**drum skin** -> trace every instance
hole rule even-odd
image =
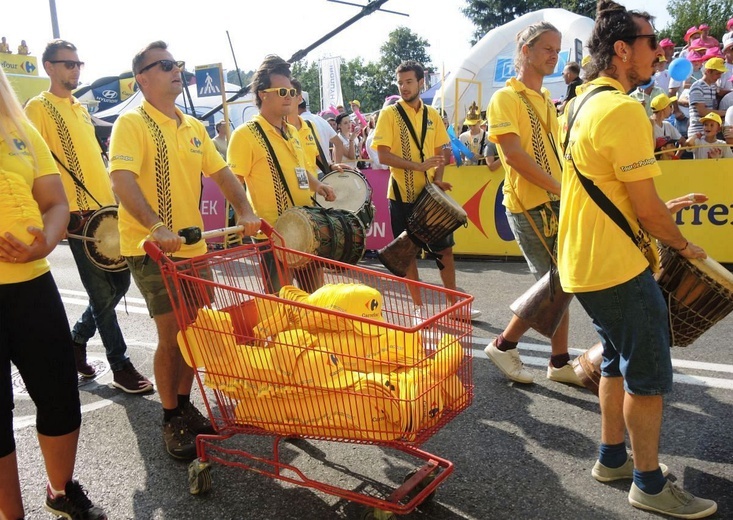
[[[375,208],[372,202],[372,188],[368,181],[358,169],[352,168],[345,168],[343,172],[335,171],[327,174],[322,178],[321,182],[332,187],[336,196],[335,201],[327,201],[320,193],[315,196],[317,204],[325,208],[346,210],[356,215],[367,230],[374,220]]]
[[[92,214],[88,219],[84,227],[83,236],[95,240],[87,240],[83,242],[86,255],[91,262],[102,270],[110,272],[117,272],[127,270],[127,264],[120,251],[120,238],[118,226],[118,206],[104,206]]]

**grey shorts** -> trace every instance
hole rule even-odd
[[[538,281],[552,267],[552,260],[547,250],[527,219],[524,213],[514,213],[507,211],[506,213],[509,225],[533,275]],[[559,200],[526,210],[534,222],[539,232],[543,234],[547,233],[551,235],[543,237],[548,248],[555,254],[555,250],[557,238],[557,221],[559,217]]]

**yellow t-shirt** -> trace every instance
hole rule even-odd
[[[194,227],[205,228],[199,208],[201,192],[201,174],[208,176],[226,167],[226,163],[217,150],[202,123],[176,109],[180,124],[160,112],[147,101],[143,101],[141,107],[121,115],[116,121],[112,131],[110,151],[110,171],[128,170],[135,174],[137,182],[147,202],[171,231],[176,232],[183,228]],[[145,254],[140,244],[148,235],[148,229],[135,219],[121,202],[119,209],[119,225],[122,256],[137,256]],[[206,253],[206,243],[201,241],[196,244],[182,246],[175,256],[187,258]]]
[[[651,132],[637,132],[629,139],[629,129],[645,128],[650,124],[642,105],[624,94],[621,84],[611,78],[600,78],[589,83],[583,93],[573,100],[576,108],[584,98],[586,93],[596,85],[610,85],[619,90],[599,93],[585,103],[575,121],[568,148],[580,172],[594,183],[624,215],[645,248],[650,248],[654,255],[656,250],[647,233],[641,230],[631,204],[625,183],[652,178],[662,173],[654,156],[654,144]],[[563,176],[559,234],[558,262],[562,285],[567,292],[590,292],[616,286],[640,274],[649,264],[645,256],[626,234],[605,213],[590,197],[580,182],[570,160],[566,161]],[[562,128],[560,136],[564,143],[566,129]]]
[[[307,171],[315,176],[319,170],[316,162],[319,154],[317,144],[317,136],[314,134],[315,130],[311,130],[304,119],[299,116],[301,126],[298,132],[299,140],[303,149],[306,167]]]
[[[35,179],[47,175],[58,174],[58,170],[47,146],[38,132],[31,124],[23,122],[23,128],[30,143],[25,142],[17,131],[10,133],[11,142],[6,142],[0,135],[0,234],[11,233],[26,244],[30,244],[34,237],[27,232],[27,226],[44,227],[39,207],[33,196],[32,191]],[[23,263],[2,263],[0,270],[0,284],[18,283],[31,280],[49,271],[50,266],[46,257],[31,262]]]
[[[288,139],[284,139],[279,130],[270,124],[261,114],[257,114],[247,123],[237,128],[232,135],[227,157],[232,172],[246,182],[249,201],[257,216],[274,225],[280,215],[289,207],[298,206],[310,206],[313,193],[308,186],[300,187],[296,173],[296,168],[306,169],[305,154],[296,130],[292,125],[286,125]],[[255,127],[255,123],[259,123],[271,145],[279,163],[293,201],[289,197],[271,158],[265,142]]]
[[[96,138],[93,124],[86,108],[75,99],[61,98],[47,91],[30,100],[25,109],[27,115],[41,134],[51,150],[67,169],[72,171],[87,189],[102,206],[116,204],[111,187],[109,176],[101,156],[101,150]],[[63,167],[59,166],[62,181],[71,211],[98,209],[100,206],[80,187],[76,185],[71,176]]]
[[[507,80],[506,86],[493,94],[487,108],[487,116],[489,120],[489,140],[498,144],[498,135],[515,134],[519,136],[522,147],[544,171],[560,182],[562,175],[562,167],[553,149],[557,147],[558,122],[555,108],[548,90],[542,87],[542,95],[531,89],[515,78]],[[551,200],[557,200],[556,196],[528,181],[513,169],[507,167],[503,189],[503,205],[513,213],[522,213],[522,207],[519,202],[528,210]],[[496,146],[503,165],[507,164],[504,152],[501,146]],[[548,130],[552,137],[548,137]]]
[[[408,160],[420,162],[420,150],[394,105],[381,111],[374,133],[372,148],[377,151],[379,146],[387,146],[393,154]],[[423,111],[427,110],[428,115],[426,135],[423,147],[423,152],[425,159],[435,156],[435,148],[442,147],[449,143],[450,139],[440,116],[434,108],[421,103],[420,109],[416,111],[401,99],[397,102],[405,111],[418,139],[422,137],[423,119]],[[395,185],[397,185],[402,202],[413,203],[426,185],[426,173],[390,167],[390,180],[388,186],[388,199],[398,200],[394,191]],[[426,172],[432,182],[434,171]]]

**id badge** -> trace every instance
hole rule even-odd
[[[296,176],[298,181],[298,185],[300,189],[309,189],[309,185],[307,173],[306,169],[300,167],[296,167],[295,170]]]

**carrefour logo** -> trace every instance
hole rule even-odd
[[[27,61],[22,64],[21,65],[21,69],[25,71],[25,72],[29,74],[33,73],[36,69],[36,67],[29,61]]]
[[[23,140],[17,139],[13,139],[13,141],[17,150],[21,151],[26,149],[26,145]]]
[[[190,142],[194,147],[198,148],[201,146],[201,142],[198,138],[194,137],[190,140]]]
[[[107,89],[102,92],[102,96],[106,99],[111,100],[117,99],[118,95],[117,91],[109,89]]]

